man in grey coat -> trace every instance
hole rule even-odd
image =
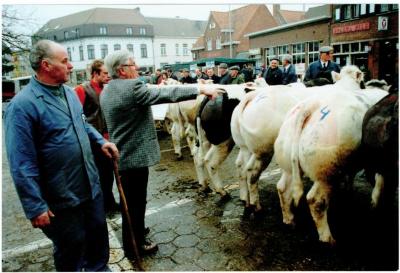
[[[158,250],[157,244],[145,240],[145,226],[144,220],[145,216],[148,178],[148,167],[157,164],[160,159],[160,150],[150,105],[194,99],[200,94],[215,98],[218,94],[211,85],[192,85],[153,87],[149,88],[141,81],[137,80],[139,68],[131,54],[125,50],[111,53],[105,59],[105,64],[112,79],[102,92],[100,100],[111,140],[116,144],[120,152],[120,159],[119,164],[122,186],[126,196],[129,213],[132,219],[133,227],[139,250],[143,254],[150,254]],[[129,258],[134,257],[129,238],[129,231],[125,217],[123,216],[122,230],[125,255]]]

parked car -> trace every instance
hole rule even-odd
[[[29,83],[31,76],[23,76],[25,77],[20,77],[9,79],[3,79],[2,82],[2,102],[6,102],[10,100],[21,90]]]

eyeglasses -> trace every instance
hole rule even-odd
[[[134,67],[137,65],[135,64],[124,64],[120,66],[124,67]]]

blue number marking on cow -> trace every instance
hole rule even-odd
[[[258,95],[256,98],[255,102],[257,102],[262,99],[264,99],[268,97],[267,94],[260,94],[262,95]]]
[[[320,119],[320,121],[324,119],[330,112],[330,110],[324,111],[328,106],[325,106],[325,107],[320,110],[320,111],[322,115]]]

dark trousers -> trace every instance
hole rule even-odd
[[[51,218],[51,224],[42,230],[53,243],[54,249],[54,258],[55,266],[57,271],[91,271],[105,271],[109,258],[109,251],[108,230],[103,205],[103,199],[100,193],[94,200],[86,201],[76,207],[59,210],[54,212],[55,217]]]
[[[98,170],[99,177],[104,200],[104,207],[106,211],[112,209],[116,202],[112,191],[113,187],[114,176],[113,169],[113,165],[112,160],[105,156],[105,155],[99,147],[92,146],[92,150],[94,158],[95,163]]]
[[[123,188],[127,202],[127,206],[132,223],[134,233],[138,246],[143,245],[145,238],[144,233],[145,223],[146,199],[147,195],[148,173],[149,175],[148,167],[132,169],[120,172],[122,188]],[[134,253],[133,251],[129,229],[125,213],[122,213],[122,235],[124,252],[129,255]]]

